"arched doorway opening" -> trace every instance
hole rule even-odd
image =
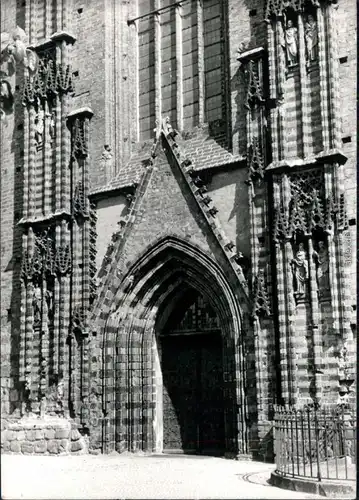
[[[196,289],[185,285],[176,301],[167,305],[171,310],[166,322],[158,330],[158,340],[162,386],[162,413],[163,451],[218,455],[225,454],[225,430],[222,335],[219,318],[209,303]]]
[[[220,266],[203,251],[185,241],[174,238],[166,237],[151,248],[128,270],[128,287],[118,289],[114,297],[113,312],[108,319],[104,338],[103,407],[105,415],[103,433],[104,451],[142,451],[159,453],[167,449],[207,453],[221,453],[224,449],[226,456],[235,456],[247,453],[246,400],[244,386],[244,367],[240,311],[236,293]],[[185,387],[180,388],[176,402],[171,388],[168,402],[163,388],[170,388],[170,371],[175,371],[174,377],[182,377],[197,388],[196,405],[189,416],[183,414]],[[198,311],[210,311],[207,320],[208,331],[199,331],[202,327],[198,323],[193,333],[175,335],[177,326],[186,321],[193,307]],[[176,437],[171,438],[170,411],[176,415],[178,425]],[[180,350],[183,361],[180,370],[172,369],[173,359]],[[217,409],[215,418],[210,416],[214,405]],[[192,373],[187,377],[186,366],[191,367]],[[193,362],[187,358],[192,351]],[[208,326],[212,317],[213,328]]]

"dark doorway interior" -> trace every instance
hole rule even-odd
[[[183,313],[183,308],[180,321],[170,321],[167,330],[161,337],[163,389],[163,448],[165,452],[179,452],[216,455],[224,454],[224,430],[222,344],[221,335],[215,314],[200,296],[195,298],[190,307]]]

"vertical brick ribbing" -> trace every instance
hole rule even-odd
[[[88,219],[85,219],[84,222],[83,245],[83,273],[82,290],[83,306],[86,311],[89,307],[90,290],[89,289],[89,262],[90,258],[89,247],[89,234],[90,224]],[[87,156],[83,163],[83,185],[86,207],[86,213],[89,213],[89,203],[88,199],[89,191],[89,162]],[[84,126],[85,140],[86,148],[89,144],[89,119],[85,118],[84,122]],[[85,331],[88,327],[88,319],[86,314],[85,325]]]
[[[45,277],[42,284],[43,296],[43,307],[42,330],[40,333],[41,337],[40,342],[40,395],[46,395],[49,380],[48,376],[49,344],[49,333],[48,314],[48,310],[46,297],[47,289],[47,282]]]
[[[329,82],[331,126],[330,127],[331,131],[332,147],[336,149],[340,148],[341,144],[340,131],[340,110],[339,108],[340,104],[339,81],[338,57],[337,50],[337,22],[335,18],[335,14],[337,6],[329,5],[326,6],[326,10],[328,23],[328,35],[327,35],[329,50]]]
[[[61,139],[62,135],[61,124],[62,119],[61,114],[61,102],[59,96],[57,96],[56,101],[56,120],[55,124],[56,130],[55,156],[55,166],[61,165]],[[55,169],[55,212],[59,212],[61,210],[62,188],[62,175],[56,167]],[[57,56],[56,58],[58,61],[59,49],[57,46],[56,50]]]
[[[287,344],[288,368],[289,390],[289,404],[296,404],[298,391],[297,382],[297,366],[296,361],[297,345],[297,340],[295,334],[294,324],[296,312],[296,307],[293,288],[291,262],[293,258],[292,244],[287,238],[284,243],[284,261],[285,265],[283,271],[285,275],[286,289],[287,322]],[[283,204],[288,215],[289,212],[290,195],[291,197],[289,179],[287,175],[283,175],[282,180],[283,191],[282,194]]]
[[[279,337],[280,361],[281,384],[283,400],[287,403],[289,403],[289,397],[288,368],[287,350],[286,329],[286,292],[285,288],[283,252],[282,251],[281,244],[279,242],[275,244],[275,249],[277,284],[278,321]],[[281,191],[280,186],[281,178],[278,174],[273,177],[273,201],[275,210],[279,210],[281,203]]]
[[[312,338],[313,352],[313,369],[314,391],[315,397],[318,398],[321,390],[321,386],[318,373],[321,369],[322,362],[321,333],[319,327],[319,312],[318,295],[316,273],[315,265],[313,259],[314,250],[313,247],[313,242],[311,237],[308,237],[308,244],[309,277],[310,287],[310,305]]]
[[[276,20],[276,58],[277,64],[276,68],[277,70],[276,74],[277,82],[277,98],[278,120],[278,125],[277,142],[276,146],[278,149],[278,160],[282,160],[285,156],[284,124],[285,120],[284,113],[284,106],[283,108],[284,100],[285,74],[286,68],[285,57],[280,42],[282,34],[282,28],[280,21]]]
[[[272,21],[267,21],[267,29],[268,51],[268,60],[269,82],[269,95],[270,99],[278,99],[276,78],[277,70],[275,30]],[[272,139],[271,149],[272,151],[272,157],[273,161],[278,161],[278,128],[277,124],[278,120],[278,107],[270,109],[270,119]]]
[[[330,138],[329,130],[328,107],[328,88],[327,83],[328,79],[326,43],[325,26],[323,15],[322,6],[317,9],[318,42],[319,73],[320,77],[320,91],[321,113],[322,134],[323,148],[324,150],[328,150],[330,146],[329,140]]]
[[[25,371],[26,377],[31,377],[32,371],[32,365],[33,347],[32,342],[33,344],[33,298],[34,288],[33,284],[30,280],[27,287],[26,306],[26,326],[25,349]],[[34,241],[34,237],[32,228],[30,227],[28,231],[28,239],[27,237],[28,251],[29,255],[32,257],[33,253]],[[33,393],[34,388],[32,386],[31,388]]]
[[[27,326],[27,297],[28,289],[26,280],[23,279],[21,287],[21,298],[20,319],[21,317],[20,326],[20,335],[19,358],[19,371],[20,369],[19,377],[20,381],[24,382],[25,378],[26,366],[26,348]],[[23,233],[22,240],[22,247],[26,252],[27,246],[27,235]]]
[[[63,20],[62,19],[63,7],[62,2],[63,4],[63,0],[56,0],[56,31],[58,32],[62,31],[62,24]]]
[[[199,102],[198,104],[199,108],[198,115],[199,125],[203,124],[205,119],[204,100],[205,102],[204,95],[204,48],[203,25],[203,9],[201,0],[197,0],[196,8],[197,14],[197,36],[198,58],[198,96]]]
[[[46,2],[45,0],[45,13],[44,11],[45,19],[45,38],[48,39],[52,34],[52,10],[53,4],[52,6],[52,1],[47,0]]]
[[[90,261],[90,244],[89,239],[90,223],[88,218],[84,220],[83,235],[83,265],[82,296],[82,303],[85,314],[84,325],[84,334],[88,334],[89,323],[88,318],[88,312],[90,304],[90,283],[89,279],[90,273],[89,267]],[[90,381],[89,378],[89,366],[88,351],[87,348],[81,353],[83,354],[82,365],[82,381],[81,386],[82,397],[87,397],[89,390]],[[89,189],[89,162],[87,156],[83,163],[83,184],[86,207],[86,213],[89,213],[89,203],[88,199]],[[85,143],[87,148],[89,144],[89,119],[85,118],[84,123]],[[85,338],[83,338],[83,342],[87,343]]]
[[[306,66],[305,44],[304,39],[304,30],[302,17],[299,13],[298,18],[299,51],[300,88],[302,125],[302,138],[303,148],[302,153],[305,159],[309,155],[311,142],[310,141],[310,122],[309,115],[310,111],[309,107],[308,90],[308,80]]]
[[[155,115],[158,122],[160,125],[162,113],[162,109],[161,82],[161,34],[160,15],[155,13],[154,18],[154,39],[155,51],[154,55],[155,77]],[[155,0],[156,9],[160,8],[160,0]]]
[[[20,380],[25,382],[26,366],[26,347],[28,334],[28,330],[27,303],[30,292],[26,278],[22,280],[21,291],[21,310],[20,333]],[[29,109],[25,106],[24,113],[24,156],[23,161],[24,177],[23,200],[23,217],[28,218],[29,202],[29,162],[30,132],[30,122]],[[26,234],[23,234],[22,239],[22,248],[24,258],[27,254],[28,250],[28,238]],[[26,12],[29,17],[29,8],[27,3]]]
[[[36,186],[35,167],[36,149],[34,137],[35,111],[33,107],[29,107],[29,147],[28,170],[28,217],[33,218],[35,215],[35,200]]]
[[[179,130],[183,130],[183,72],[182,49],[182,9],[181,5],[177,5],[176,8],[175,21],[176,25],[175,29],[176,39],[176,65],[177,85],[176,89],[177,93],[176,99],[177,115],[177,125]]]
[[[62,30],[65,31],[71,31],[70,21],[70,17],[69,13],[70,9],[70,4],[73,0],[62,0]]]
[[[70,147],[68,130],[66,126],[66,118],[68,111],[68,96],[63,93],[61,100],[61,176],[62,180],[61,201],[61,209],[70,213],[70,185],[68,164]],[[65,72],[68,63],[68,47],[65,41],[61,41],[61,62]]]
[[[43,215],[49,215],[52,211],[52,156],[52,145],[50,141],[50,137],[49,130],[51,117],[48,115],[50,115],[48,102],[46,100],[45,105],[45,115],[44,138],[44,155],[43,178]]]
[[[269,81],[269,96],[271,99],[275,99],[278,97],[277,92],[277,86],[276,79],[277,69],[276,48],[275,29],[272,21],[267,21],[267,29],[268,51],[268,59]]]
[[[338,285],[339,311],[340,311],[340,327],[342,338],[345,342],[352,338],[352,332],[350,326],[350,318],[348,313],[348,309],[350,302],[350,289],[348,285],[349,280],[347,267],[345,263],[343,235],[343,228],[337,228],[336,234],[337,244],[337,253],[339,266],[337,266],[338,274],[337,273]],[[337,193],[338,201],[341,194],[345,193],[344,174],[344,166],[342,165],[334,164],[333,166],[335,183],[337,187]]]
[[[33,310],[34,285],[29,281],[27,289],[27,302],[26,325],[26,369],[25,369],[27,377],[30,377],[31,383],[31,393],[30,397],[33,401],[37,392],[37,387],[35,379],[36,377],[34,371],[33,358],[35,357],[34,346]],[[35,123],[35,111],[33,107],[30,107],[29,112],[29,154],[28,167],[29,171],[28,178],[28,217],[35,217],[35,188],[36,184],[35,169],[36,152],[35,141],[33,132]],[[28,255],[32,258],[34,251],[34,234],[31,226],[28,231],[28,248],[27,246]]]
[[[55,375],[59,374],[59,340],[60,318],[61,311],[60,304],[60,283],[61,278],[55,279],[54,294],[54,322],[53,355],[53,367]],[[58,249],[61,245],[61,227],[57,221],[55,231],[55,248]],[[59,176],[55,177],[58,178]]]
[[[337,265],[337,254],[335,248],[335,244],[333,235],[333,231],[329,231],[327,235],[328,249],[328,253],[330,257],[329,262],[329,272],[330,292],[331,298],[333,326],[334,331],[339,331],[339,311],[338,296],[337,292],[338,286],[336,269]],[[333,165],[324,165],[324,171],[325,193],[329,196],[333,196]]]

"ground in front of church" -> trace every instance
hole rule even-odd
[[[142,456],[113,454],[100,456],[87,455],[77,456],[43,456],[1,455],[1,498],[5,500],[14,499],[63,499],[197,499],[286,499],[323,498],[316,496],[282,489],[268,485],[267,480],[274,469],[274,465],[248,461],[237,461],[214,457],[174,455]]]

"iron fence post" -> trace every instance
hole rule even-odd
[[[317,405],[314,409],[314,420],[315,430],[316,448],[317,468],[317,475],[318,481],[321,481],[320,461],[319,452],[319,437],[318,418],[318,409]]]

